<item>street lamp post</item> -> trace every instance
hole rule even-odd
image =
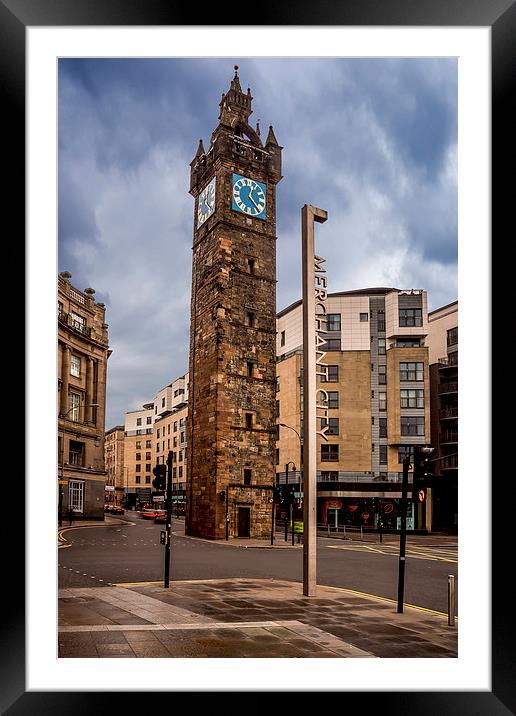
[[[299,440],[300,450],[300,469],[302,474],[303,469],[302,462],[302,439],[299,433],[296,429],[289,425],[280,422],[278,426],[287,428],[295,432]],[[294,511],[293,498],[290,505],[290,512],[292,520],[292,544],[294,544]],[[294,472],[296,469],[294,464],[291,460],[286,466],[286,474],[287,492],[288,490],[288,466],[291,461],[294,466]],[[285,528],[285,542],[287,539],[287,531]],[[302,490],[299,491],[303,492]],[[304,493],[303,496],[304,499]]]
[[[65,443],[65,427],[63,424],[62,433],[61,460],[61,477],[59,481],[59,496],[58,519],[58,526],[61,527],[62,525],[63,496],[64,474],[64,465]],[[90,407],[100,407],[99,404],[93,403],[89,404],[79,404],[70,408],[66,413],[61,416],[64,421],[68,416],[73,410]]]
[[[289,461],[285,466],[286,485],[285,496],[289,495],[289,512],[290,518],[292,522],[292,544],[294,544],[294,532],[293,509],[293,498],[289,490],[288,484],[289,474],[289,465],[292,465],[294,469],[294,474],[296,471],[296,467],[293,461]],[[285,520],[285,541],[287,541],[288,525],[288,520]]]

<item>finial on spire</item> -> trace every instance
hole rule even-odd
[[[238,75],[238,71],[239,67],[236,63],[234,66],[235,73],[235,77],[239,76]]]
[[[260,138],[260,129],[259,122],[260,124],[260,119],[257,120],[256,131],[257,134]]]

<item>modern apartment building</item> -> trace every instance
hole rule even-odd
[[[162,502],[163,493],[157,494],[152,484],[154,477],[152,470],[157,463],[166,463],[168,451],[172,451],[173,466],[173,501],[180,511],[184,511],[186,474],[186,451],[187,439],[186,422],[188,391],[188,374],[180,377],[160,390],[151,402],[144,404],[140,410],[128,411],[125,416],[124,457],[124,465],[125,503],[128,508],[138,507],[146,503]]]
[[[318,402],[328,409],[328,417],[320,420],[321,429],[326,429],[326,439],[317,437],[317,521],[323,525],[361,524],[376,526],[381,516],[384,527],[396,527],[398,523],[403,457],[418,444],[430,445],[430,392],[428,350],[425,343],[428,330],[427,295],[425,291],[388,288],[372,288],[328,294],[326,302],[326,343],[319,348],[325,352],[326,375],[317,377]],[[277,367],[276,400],[278,431],[276,450],[276,479],[280,486],[285,484],[288,464],[289,480],[301,493],[300,472],[302,461],[302,302],[298,301],[277,314]],[[409,507],[408,528],[431,528],[431,511],[428,501],[422,505]]]
[[[437,478],[432,493],[433,516],[432,521],[434,528],[456,532],[458,527],[458,302],[454,301],[428,314],[428,339],[431,394],[431,444],[437,448],[437,453],[433,471]]]
[[[124,474],[124,457],[125,435],[124,426],[118,425],[105,432],[105,445],[104,449],[105,453],[106,481],[105,491],[106,491],[105,499],[106,503],[111,503],[119,505],[123,503],[125,495]]]
[[[81,292],[70,283],[71,274],[63,271],[58,278],[58,351],[57,362],[58,396],[58,510],[60,523],[63,515],[71,513],[83,519],[103,519],[106,475],[104,460],[104,441],[107,362],[111,352],[108,345],[108,327],[105,321],[105,305],[96,302],[93,297],[95,291],[90,287]]]
[[[130,509],[150,502],[152,489],[153,441],[154,401],[143,405],[141,409],[126,412],[124,427],[125,434],[124,443],[124,480],[125,506]]]

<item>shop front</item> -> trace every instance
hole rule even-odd
[[[381,523],[382,529],[399,529],[400,517],[400,499],[375,496],[367,497],[351,497],[347,496],[335,497],[320,497],[318,499],[318,512],[317,521],[320,526],[337,530],[347,526],[379,528]],[[413,528],[413,508],[412,501],[407,502],[407,529]]]

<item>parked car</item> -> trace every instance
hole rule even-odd
[[[111,513],[116,514],[125,514],[125,509],[121,506],[117,505],[113,505],[110,510]]]
[[[166,520],[167,514],[166,510],[161,510],[161,509],[156,511],[156,515],[154,519],[155,523],[166,523]]]

